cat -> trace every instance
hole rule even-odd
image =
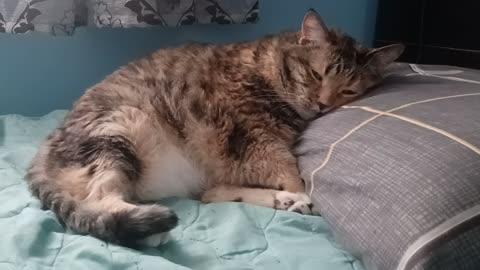
[[[140,244],[155,246],[161,243],[166,233],[178,224],[176,213],[161,205],[144,203],[172,196],[196,198],[206,202],[237,201],[306,214],[312,214],[312,203],[306,194],[293,151],[295,140],[313,118],[325,110],[335,108],[356,98],[380,82],[385,68],[403,53],[403,45],[397,44],[375,49],[364,48],[349,36],[327,28],[317,12],[310,10],[305,15],[300,30],[265,37],[260,40],[223,45],[201,44],[189,44],[174,48],[161,49],[148,56],[126,65],[86,91],[65,117],[63,124],[51,133],[34,158],[26,174],[30,190],[70,228],[79,234],[88,234],[107,241],[129,246]]]

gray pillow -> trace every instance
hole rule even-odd
[[[338,241],[362,259],[367,269],[391,270],[420,269],[480,270],[480,71],[440,66],[420,66],[396,63],[390,67],[388,76],[380,87],[364,98],[318,119],[307,129],[296,150],[299,158],[299,166],[317,209],[331,225]]]

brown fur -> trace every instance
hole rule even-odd
[[[351,38],[337,32],[327,30],[316,13],[308,12],[301,31],[285,33],[255,41],[224,45],[191,44],[176,48],[163,49],[123,67],[89,90],[78,100],[60,128],[52,133],[32,164],[28,177],[33,192],[75,230],[81,233],[90,233],[101,238],[124,243],[171,229],[176,223],[176,216],[166,208],[137,205],[133,202],[152,200],[175,195],[197,196],[208,190],[202,197],[205,202],[239,200],[260,205],[309,213],[309,199],[303,195],[304,189],[292,150],[295,140],[311,119],[323,110],[338,106],[362,94],[368,88],[378,83],[385,66],[396,58],[401,50],[395,47],[372,51],[359,45]],[[264,189],[249,188],[258,185]]]

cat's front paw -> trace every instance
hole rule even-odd
[[[312,215],[313,213],[312,211],[313,205],[308,195],[304,193],[293,193],[285,191],[279,191],[275,196],[275,204],[274,208],[276,209],[289,211],[307,215]]]

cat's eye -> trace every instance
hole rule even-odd
[[[351,90],[345,89],[347,90],[342,90],[341,93],[342,95],[347,97],[349,96],[353,96],[357,95],[357,92]]]
[[[316,71],[312,69],[311,71],[313,76],[316,80],[321,81],[323,80],[322,76]]]

